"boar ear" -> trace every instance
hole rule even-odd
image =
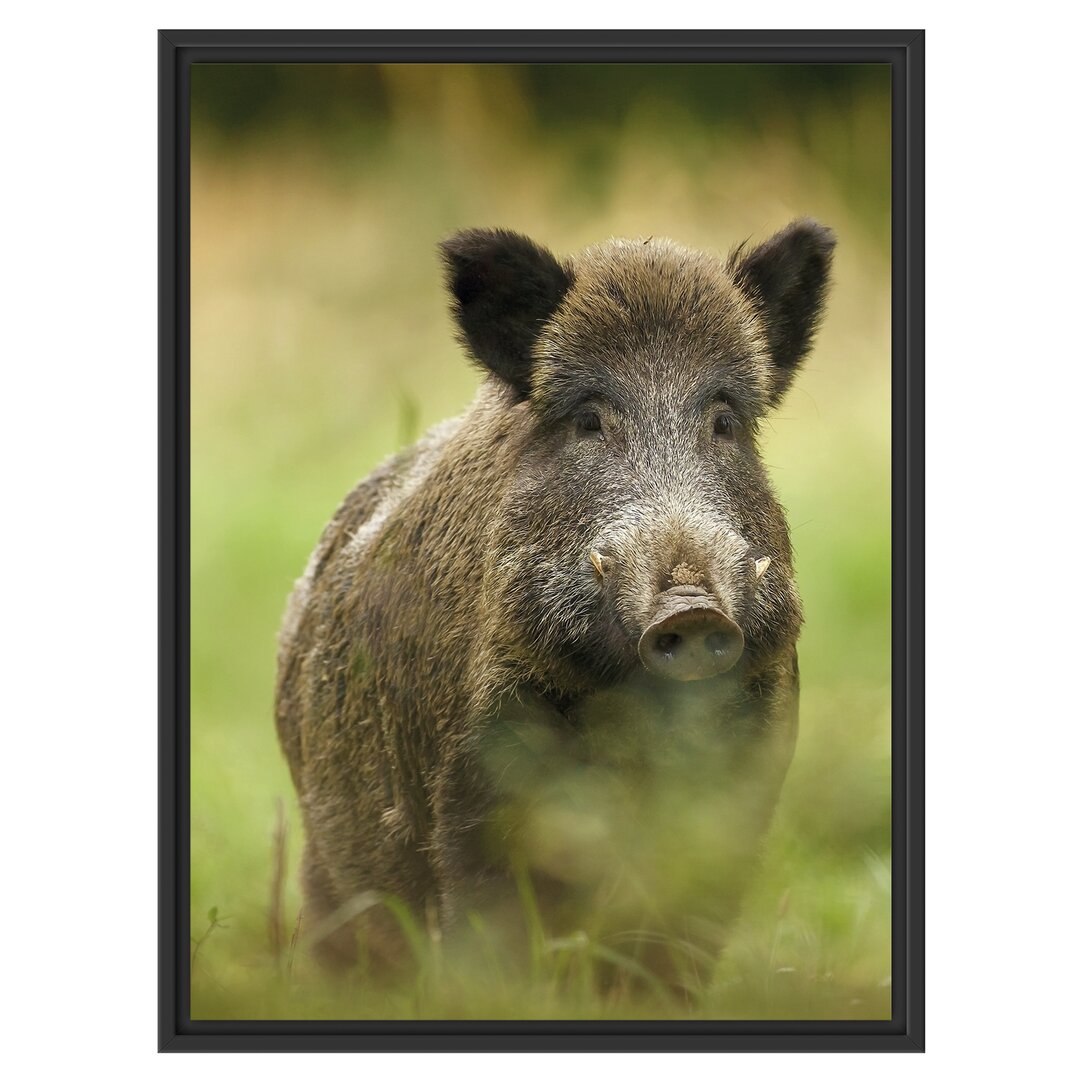
[[[506,230],[471,229],[459,232],[440,245],[446,269],[447,285],[453,299],[453,308],[465,344],[479,362],[512,385],[522,396],[529,394],[533,346],[545,322],[549,319],[572,283],[570,274],[549,251],[523,236]]]
[[[772,402],[777,403],[789,386],[800,362],[809,350],[823,310],[835,240],[831,230],[813,221],[800,219],[744,255],[741,249],[733,255],[730,269],[735,282],[751,297],[763,316],[769,348],[776,369]]]

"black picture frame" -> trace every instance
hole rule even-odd
[[[924,1048],[924,36],[920,30],[685,31],[234,31],[162,30],[159,40],[159,1049],[175,1051],[919,1051]],[[892,493],[893,727],[892,748],[893,850],[893,1017],[890,1021],[194,1021],[189,1018],[189,595],[189,193],[189,91],[193,63],[374,62],[769,62],[890,64],[892,71]]]

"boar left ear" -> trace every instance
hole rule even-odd
[[[787,389],[799,364],[809,350],[823,310],[835,240],[831,230],[813,221],[801,220],[793,223],[745,255],[740,250],[732,257],[731,272],[734,280],[758,306],[764,320],[768,344],[776,369],[772,402],[777,403]]]
[[[454,311],[466,346],[480,363],[514,387],[523,397],[528,395],[531,383],[532,348],[545,322],[551,317],[572,283],[572,277],[551,252],[524,236],[505,230],[470,229],[457,233],[440,245]]]

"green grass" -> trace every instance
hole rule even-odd
[[[583,186],[581,136],[539,140],[513,107],[480,112],[466,131],[445,118],[429,127],[406,115],[376,159],[328,166],[305,140],[281,131],[232,156],[197,146],[193,171],[192,352],[192,739],[191,932],[199,943],[192,981],[192,1016],[241,1018],[610,1017],[881,1018],[890,1011],[890,686],[889,309],[886,190],[852,199],[829,168],[829,154],[853,156],[847,171],[876,176],[862,159],[887,149],[887,99],[854,102],[851,114],[810,117],[821,136],[816,153],[775,131],[724,142],[686,115],[669,131],[647,110],[632,110],[591,166],[604,174]],[[411,927],[417,970],[395,987],[358,976],[338,986],[325,983],[303,948],[288,945],[301,904],[296,879],[301,824],[272,723],[275,637],[287,594],[331,512],[356,479],[426,426],[465,407],[477,382],[454,343],[433,245],[453,227],[506,223],[566,252],[613,234],[655,234],[722,250],[751,233],[759,237],[799,214],[812,214],[838,230],[836,284],[819,344],[796,388],[764,432],[764,454],[790,516],[807,621],[799,647],[803,684],[799,744],[760,869],[721,962],[703,966],[693,1000],[673,1000],[584,933],[556,938],[534,920],[532,954],[523,966],[501,954],[488,927],[476,921],[469,954],[452,956],[425,924]],[[289,828],[276,953],[269,918],[279,802]],[[598,967],[622,964],[633,993],[597,989]]]

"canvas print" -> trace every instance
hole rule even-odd
[[[890,67],[871,64],[195,64],[191,92],[191,1016],[195,1019],[597,1019],[886,1020],[891,1017],[891,580]]]

